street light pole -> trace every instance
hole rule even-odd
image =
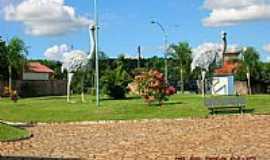
[[[95,39],[96,44],[95,51],[95,55],[96,61],[95,59],[96,73],[96,106],[99,106],[100,104],[99,99],[100,101],[99,88],[99,40],[98,42],[99,38],[98,36],[99,36],[98,32],[99,28],[99,22],[98,7],[97,0],[94,0],[94,10],[95,14],[94,12],[95,20],[95,37],[96,41]]]
[[[164,27],[163,28],[162,24],[157,21],[151,21],[152,24],[157,24],[160,28],[162,31],[164,35],[164,50],[165,66],[165,80],[167,84],[168,81],[168,66],[167,57],[168,41],[168,34]]]

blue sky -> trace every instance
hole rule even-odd
[[[237,44],[241,46],[254,46],[260,52],[262,60],[266,61],[270,55],[267,51],[270,47],[263,49],[263,47],[270,43],[269,34],[270,36],[270,16],[267,12],[263,12],[264,15],[260,14],[262,17],[251,15],[246,11],[247,18],[240,15],[245,12],[247,7],[253,8],[262,6],[269,7],[268,0],[264,0],[262,5],[259,0],[245,0],[253,3],[249,4],[234,4],[222,7],[218,3],[232,2],[232,0],[142,0],[116,0],[112,1],[104,0],[99,0],[100,24],[101,22],[100,37],[100,49],[110,56],[115,57],[121,53],[127,54],[135,57],[138,44],[143,48],[143,55],[147,57],[155,55],[162,56],[162,51],[159,49],[163,42],[163,38],[162,33],[158,27],[149,22],[154,18],[164,25],[169,34],[169,43],[175,43],[181,41],[186,41],[190,43],[193,48],[205,42],[211,42],[220,43],[220,32],[223,30],[228,32],[228,40],[230,44]],[[22,3],[22,0],[0,0],[1,13],[0,28],[0,33],[5,39],[9,39],[14,36],[22,38],[30,48],[28,57],[33,59],[40,58],[44,58],[44,52],[49,48],[55,45],[67,44],[72,45],[77,49],[89,51],[89,40],[87,27],[83,26],[76,28],[76,31],[70,30],[65,31],[65,26],[62,25],[63,33],[52,35],[37,35],[26,32],[27,27],[25,22],[28,18],[18,16],[21,12],[20,11],[15,19],[14,17],[7,20],[4,9],[8,5],[12,4],[15,8]],[[93,0],[65,0],[62,5],[68,6],[74,8],[77,15],[91,20],[93,16]],[[235,8],[244,12],[237,14],[233,13],[232,15],[224,18],[218,14],[215,15],[214,10],[220,11]],[[206,22],[202,21],[207,18],[210,19]],[[233,18],[239,15],[235,21]],[[58,2],[63,0],[54,0]]]

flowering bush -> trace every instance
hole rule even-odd
[[[15,104],[18,100],[18,98],[17,91],[12,91],[11,98],[11,100],[15,102]]]
[[[8,86],[5,86],[4,89],[4,96],[8,96],[6,97],[10,96],[10,90]]]
[[[164,101],[168,100],[168,97],[176,93],[176,89],[175,88],[171,86],[167,86],[164,75],[160,72],[157,70],[149,70],[151,71],[141,73],[135,77],[135,82],[137,85],[138,92],[145,100],[148,104],[155,103],[153,102],[158,102],[159,105],[162,105]]]

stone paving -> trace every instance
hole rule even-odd
[[[27,129],[35,136],[31,139],[17,142],[10,142],[0,143],[0,155],[5,156],[23,156],[46,157],[80,158],[80,159],[117,160],[177,160],[183,157],[188,157],[192,156],[199,157],[204,160],[206,156],[213,157],[224,157],[228,159],[233,156],[240,156],[247,157],[256,156],[258,160],[270,160],[270,116],[238,115],[240,116],[220,116],[201,119],[166,120],[134,122],[130,121],[122,123],[117,122],[113,123],[91,124],[93,123],[69,124],[47,124],[39,125]]]

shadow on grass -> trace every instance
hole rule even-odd
[[[102,98],[99,100],[103,101],[116,100],[132,100],[141,99],[141,97],[137,96],[139,97],[128,97],[119,99],[107,98]],[[95,100],[96,99],[92,100],[95,101]]]
[[[67,98],[64,96],[56,96],[54,97],[41,97],[37,99],[39,100],[64,100]]]
[[[162,104],[154,103],[150,104],[146,104],[146,105],[151,106],[161,107],[165,107],[173,105],[183,104],[185,103],[178,101],[174,101],[176,102],[166,102]]]
[[[183,104],[185,103],[178,101],[174,101],[176,102],[165,102],[165,105],[172,105]]]
[[[240,113],[239,110],[218,110],[220,111],[215,111],[214,115],[215,114],[225,114],[223,115],[232,114],[239,114]],[[255,109],[245,109],[244,108],[243,113],[254,113],[255,111]]]
[[[78,158],[57,158],[41,157],[21,157],[17,156],[19,157],[15,156],[1,156],[0,154],[0,160],[81,160]]]

